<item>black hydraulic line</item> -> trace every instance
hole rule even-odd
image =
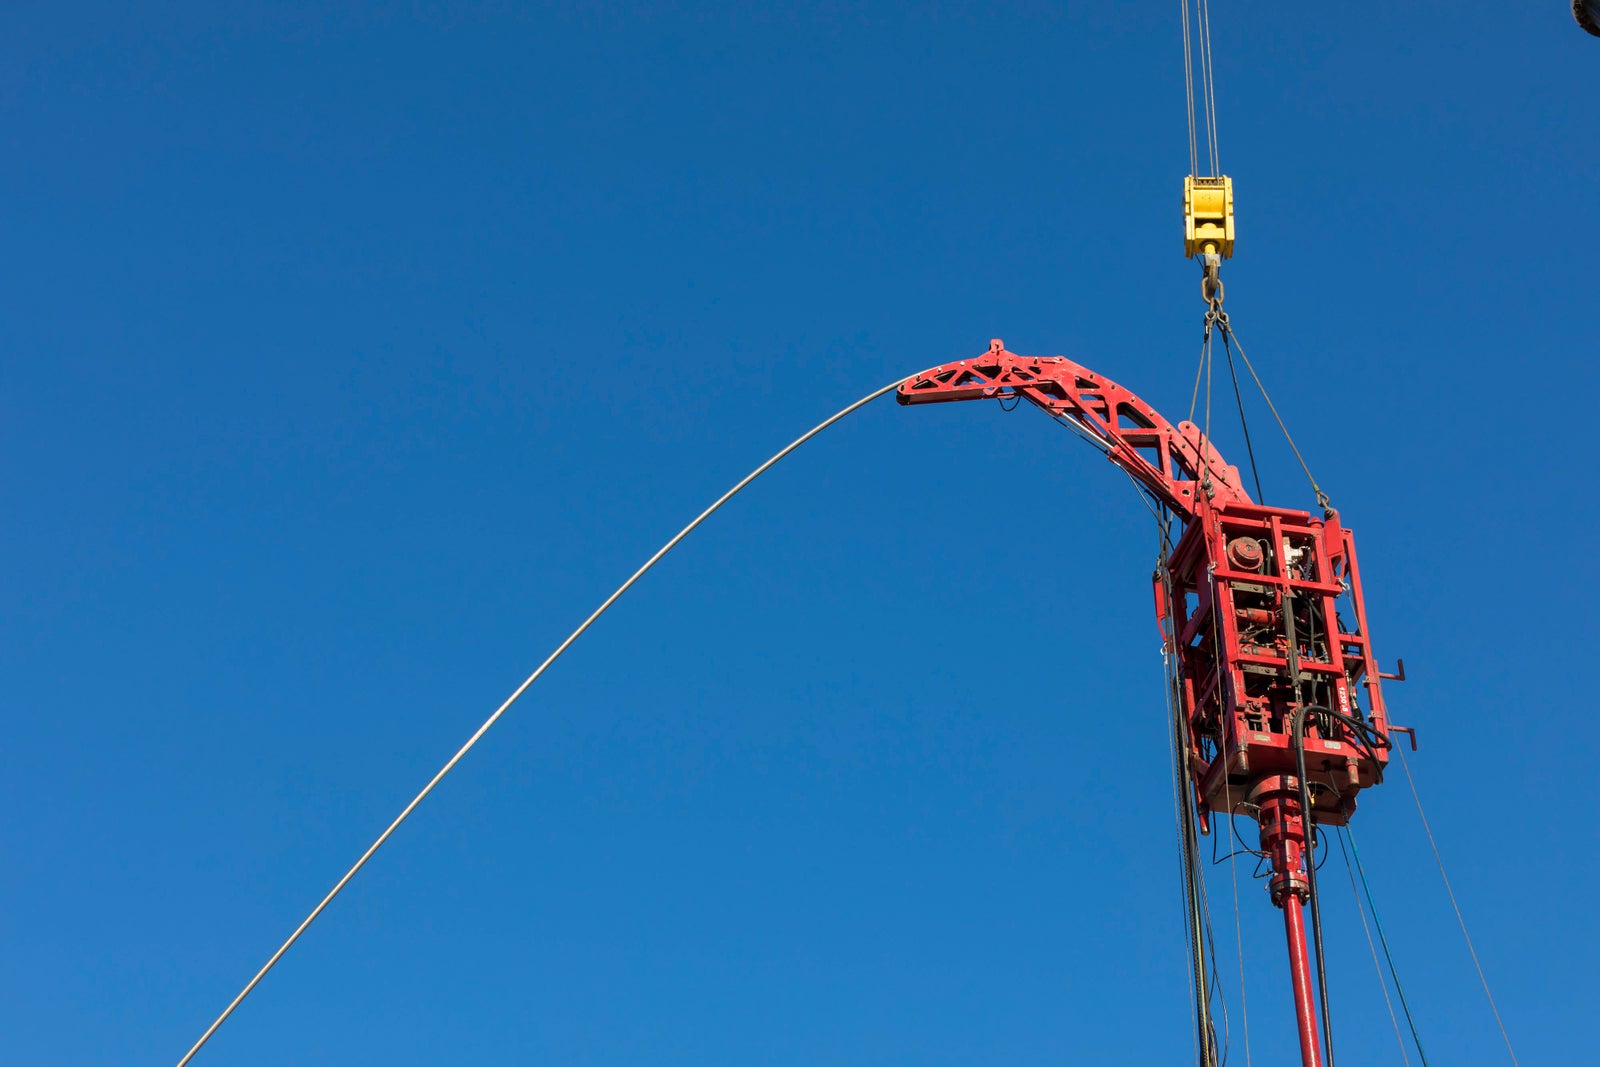
[[[1304,750],[1304,721],[1307,711],[1320,706],[1301,704],[1291,716],[1292,745],[1295,751],[1303,818],[1306,829],[1308,896],[1312,920],[1317,975],[1327,1067],[1334,1067],[1331,1010],[1328,999],[1315,853],[1316,829],[1312,811],[1310,792],[1307,780]]]
[[[1204,903],[1203,870],[1197,832],[1194,785],[1186,754],[1186,736],[1177,689],[1178,680],[1169,667],[1167,676],[1169,724],[1174,765],[1174,774],[1187,937],[1194,997],[1196,1036],[1200,1067],[1220,1067],[1214,1016],[1211,1011],[1211,986],[1207,970],[1207,952],[1210,930]],[[1160,544],[1159,570],[1169,603],[1174,596],[1170,573],[1165,569],[1171,546],[1167,525],[1156,515]],[[1211,951],[1213,970],[1215,953],[1213,945]]]

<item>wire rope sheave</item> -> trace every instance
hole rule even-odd
[[[543,673],[619,599],[678,544],[752,482],[825,429],[903,384],[901,379],[880,388],[855,401],[807,431],[741,479],[662,546],[590,614],[546,659],[509,695],[403,809],[279,947],[177,1063],[177,1067],[186,1066],[312,924],[423,801]]]

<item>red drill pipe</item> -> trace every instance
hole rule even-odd
[[[1321,1060],[1316,1013],[1311,984],[1310,971],[1300,899],[1291,893],[1283,902],[1283,911],[1289,951],[1290,966],[1301,1051],[1302,1067],[1321,1067]]]
[[[1302,912],[1303,903],[1309,893],[1304,852],[1307,830],[1299,789],[1299,779],[1289,776],[1275,776],[1260,781],[1249,796],[1259,804],[1262,849],[1270,856],[1273,872],[1268,882],[1272,901],[1283,910],[1301,1054],[1302,1067],[1322,1067],[1318,1032],[1317,1009],[1312,990],[1310,968]]]

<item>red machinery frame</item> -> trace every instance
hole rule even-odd
[[[1156,615],[1167,651],[1174,660],[1197,820],[1208,834],[1213,813],[1248,815],[1260,824],[1261,847],[1271,860],[1270,898],[1284,913],[1304,1067],[1321,1064],[1301,905],[1308,899],[1306,804],[1314,823],[1344,824],[1353,813],[1358,793],[1380,781],[1387,758],[1389,727],[1368,629],[1353,536],[1331,507],[1322,516],[1254,502],[1239,476],[1191,421],[1174,426],[1131,391],[1064,357],[1024,357],[1010,352],[996,339],[984,356],[931,368],[900,385],[896,400],[905,405],[1019,397],[1076,428],[1180,520],[1184,529],[1155,575]],[[1295,744],[1295,720],[1301,720],[1305,773],[1301,779]]]

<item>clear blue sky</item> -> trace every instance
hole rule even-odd
[[[0,41],[4,559],[0,1059],[13,1064],[170,1064],[420,784],[555,643],[683,521],[790,437],[876,385],[1005,340],[1015,352],[1072,355],[1176,414],[1186,407],[1201,314],[1195,268],[1180,257],[1178,194],[1187,159],[1176,4],[881,5],[462,5],[13,5]],[[1178,1064],[1192,1057],[1146,514],[1119,474],[1037,413],[976,404],[907,411],[883,400],[801,451],[681,548],[541,682],[377,858],[207,1049],[197,1064]],[[1377,647],[1412,673],[1388,698],[1423,741],[1411,764],[1523,1064],[1567,1062],[1592,1044],[1595,856],[1593,562],[1599,48],[1558,1],[1360,5],[1215,3],[1222,160],[1238,184],[1240,250],[1226,270],[1233,320],[1360,544]],[[1434,1063],[1507,1063],[1401,780],[1366,798],[1357,825],[1389,931]],[[1399,1062],[1338,858],[1325,885],[1342,1063]],[[1278,913],[1241,868],[1242,933],[1254,1063],[1286,1063],[1293,1040]],[[1237,1064],[1243,1063],[1231,885],[1223,866],[1211,878]],[[1269,497],[1308,505],[1297,471],[1255,410]]]

